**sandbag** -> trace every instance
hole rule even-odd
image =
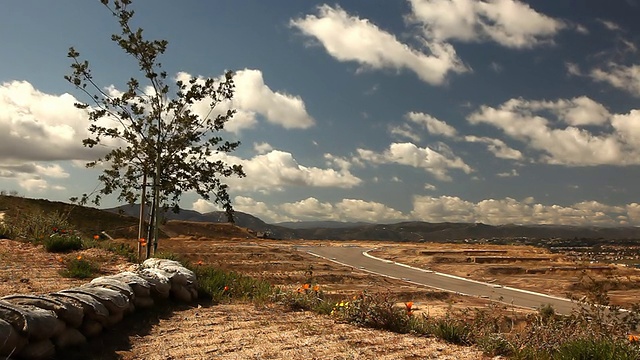
[[[55,354],[55,347],[50,339],[45,339],[43,340],[30,342],[18,353],[18,357],[24,359],[47,359],[53,357]]]
[[[179,301],[188,303],[192,301],[193,300],[191,294],[191,293],[188,289],[183,286],[177,285],[179,286],[173,287],[172,287],[171,291],[171,295],[174,299],[179,300]]]
[[[110,313],[123,312],[127,310],[129,306],[129,299],[124,295],[115,290],[99,287],[78,287],[60,291],[59,293],[71,293],[88,295],[94,297],[104,305]]]
[[[127,301],[127,306],[124,312],[127,313],[133,313],[135,310],[134,301],[136,296],[132,289],[129,285],[118,280],[112,279],[102,278],[104,279],[95,283],[89,283],[81,286],[80,288],[98,288],[105,289],[111,291],[115,291],[119,293],[125,297]],[[109,311],[117,311],[111,309]]]
[[[104,328],[102,324],[98,321],[92,319],[86,318],[83,322],[83,323],[79,329],[83,335],[87,338],[89,338],[97,336],[101,334]]]
[[[126,296],[129,300],[133,300],[135,294],[131,286],[124,282],[120,280],[110,277],[100,277],[93,279],[90,283],[80,286],[83,287],[101,287],[117,291],[122,294]]]
[[[140,308],[149,308],[153,307],[155,303],[152,297],[137,297],[134,299],[134,303],[135,307]]]
[[[22,348],[28,343],[27,339],[23,336],[21,336],[11,324],[1,319],[0,320],[0,356],[6,356],[12,354],[19,353]]]
[[[137,274],[133,272],[128,271],[104,277],[105,278],[110,278],[121,281],[127,284],[132,288],[134,292],[136,297],[147,297],[151,296],[151,284],[146,280]]]
[[[86,338],[78,329],[74,328],[68,328],[64,330],[64,331],[54,338],[52,340],[57,349],[65,349],[73,346],[77,346],[86,343]]]
[[[84,315],[83,313],[82,306],[76,302],[65,302],[47,295],[32,295],[18,294],[3,297],[2,300],[18,305],[29,305],[38,307],[44,309],[54,311],[59,319],[65,322],[67,326],[76,327],[80,326]]]
[[[54,312],[29,305],[15,305],[0,299],[0,317],[11,324],[22,335],[30,339],[38,340],[50,338],[62,331],[65,327],[64,322],[58,319]]]
[[[167,276],[166,272],[159,269],[151,268],[146,268],[137,270],[137,274],[151,284],[151,290],[152,296],[155,296],[159,298],[168,298],[171,288],[171,284]]]
[[[110,314],[107,308],[99,301],[94,297],[86,294],[76,293],[68,293],[59,292],[55,293],[50,293],[51,297],[60,298],[62,302],[65,299],[71,299],[78,302],[82,305],[85,321],[88,319],[95,320],[104,325],[108,323],[108,318]]]
[[[177,283],[184,286],[196,283],[196,277],[194,272],[188,269],[178,262],[172,260],[151,258],[146,260],[142,263],[142,268],[155,268],[163,270],[168,273],[168,277],[172,283]]]

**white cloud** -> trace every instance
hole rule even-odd
[[[413,128],[407,124],[403,124],[399,126],[391,126],[389,129],[390,133],[393,135],[404,138],[409,139],[415,142],[419,142],[421,139],[419,135],[415,132]]]
[[[450,153],[450,150],[443,148],[440,153],[427,147],[421,148],[411,143],[392,143],[385,152],[379,153],[364,149],[357,149],[358,156],[360,160],[370,162],[374,164],[389,164],[394,163],[423,169],[432,174],[438,179],[444,181],[451,181],[451,177],[447,174],[450,169],[458,169],[468,174],[473,171],[462,159]]]
[[[619,31],[623,29],[616,23],[612,21],[603,19],[597,19],[598,22],[604,26],[607,30],[614,31]]]
[[[37,161],[70,160],[76,159],[87,160],[96,158],[104,154],[104,148],[87,149],[82,144],[82,140],[88,136],[89,121],[86,112],[75,108],[73,104],[79,101],[69,94],[57,95],[50,95],[37,90],[27,81],[13,81],[0,84],[0,126],[3,130],[0,134],[0,161]]]
[[[202,199],[197,199],[192,205],[192,209],[200,213],[207,213],[215,211],[219,211],[222,209],[221,208],[212,202]]]
[[[498,158],[514,160],[522,160],[524,155],[518,150],[511,148],[507,145],[501,140],[487,137],[465,136],[465,141],[473,143],[482,143],[487,144],[487,149],[492,153]]]
[[[363,181],[349,171],[350,164],[344,159],[327,154],[324,156],[335,168],[326,168],[310,167],[301,165],[296,161],[291,153],[276,150],[272,150],[267,153],[258,155],[250,159],[243,159],[227,154],[218,154],[212,157],[213,160],[221,160],[228,164],[235,164],[242,165],[243,169],[247,176],[241,179],[235,178],[224,179],[227,183],[232,185],[234,191],[259,191],[264,192],[283,191],[286,186],[352,188],[358,185]]]
[[[357,199],[344,199],[339,202],[334,204],[321,202],[315,198],[311,197],[297,202],[281,204],[276,208],[283,212],[286,216],[300,220],[322,220],[345,221],[358,222],[356,221],[369,222],[379,222],[386,223],[398,221],[407,217],[399,211],[377,202]]]
[[[259,154],[264,154],[269,152],[273,150],[273,147],[269,144],[265,142],[261,142],[263,143],[254,143],[254,151]]]
[[[623,90],[636,97],[640,97],[640,65],[634,65],[626,66],[613,63],[609,63],[607,67],[603,69],[594,69],[589,73],[590,77],[597,81],[607,83],[616,88]]]
[[[425,183],[424,188],[425,190],[434,191],[438,188],[434,185],[429,183]]]
[[[487,199],[474,203],[450,196],[433,197],[427,196],[415,196],[413,210],[411,214],[412,218],[432,222],[479,222],[494,225],[514,223],[521,224],[590,225],[610,226],[621,224],[621,219],[640,215],[637,204],[631,204],[626,206],[610,206],[593,201],[583,202],[568,206],[537,204],[531,197],[520,201],[511,198],[497,199]],[[634,223],[640,223],[640,218],[635,218]]]
[[[419,112],[410,112],[405,116],[413,122],[422,125],[427,128],[430,134],[435,135],[441,135],[447,137],[455,137],[457,133],[456,129],[449,125],[445,122],[438,119],[428,114],[423,113]]]
[[[492,225],[509,224],[529,224],[588,225],[610,226],[635,224],[640,226],[640,205],[636,203],[618,206],[613,206],[593,201],[585,201],[566,206],[542,204],[537,202],[530,196],[519,201],[508,197],[500,199],[487,199],[476,202],[467,201],[455,196],[413,196],[413,209],[407,214],[381,203],[359,199],[343,199],[334,203],[321,201],[314,197],[310,197],[298,201],[279,204],[269,204],[244,196],[235,196],[234,201],[235,209],[257,216],[266,222],[295,221],[319,221],[323,220],[344,221],[360,221],[376,223],[391,223],[410,220],[432,222],[479,222]]]
[[[500,129],[508,136],[524,143],[530,148],[541,153],[540,160],[547,163],[571,166],[620,165],[640,164],[640,138],[639,132],[640,111],[634,110],[627,115],[622,114],[612,115],[601,105],[586,97],[581,97],[568,100],[559,100],[555,102],[541,101],[530,101],[522,99],[511,99],[497,108],[483,106],[466,118],[473,124],[489,124]],[[556,119],[550,120],[543,116],[549,113],[553,114]],[[593,132],[581,126],[589,126],[598,130]]]
[[[305,129],[314,125],[316,121],[306,112],[306,106],[301,97],[288,94],[278,91],[274,91],[265,84],[262,71],[254,69],[244,69],[236,72],[233,78],[235,86],[234,96],[230,102],[219,103],[212,116],[226,112],[229,108],[237,111],[233,118],[225,124],[225,130],[236,134],[245,129],[255,127],[258,122],[257,116],[260,115],[270,123],[281,126],[287,129]],[[193,105],[196,113],[202,116],[209,114],[209,100],[203,100]],[[186,72],[181,72],[176,75],[176,80],[181,80],[186,83],[192,76]],[[199,77],[198,80],[202,82],[203,78]]]
[[[541,44],[552,43],[554,35],[567,26],[564,23],[534,10],[528,4],[515,0],[490,0],[486,1],[468,0],[409,0],[412,9],[411,20],[422,25],[427,38],[443,41],[450,40],[457,40],[470,42],[490,40],[508,48],[530,48]]]
[[[497,176],[500,177],[515,177],[519,176],[519,174],[516,169],[512,169],[511,171],[499,173],[495,175]]]
[[[304,18],[292,19],[290,25],[300,30],[304,35],[316,39],[330,55],[340,61],[356,61],[365,68],[378,69],[408,69],[414,72],[424,81],[433,85],[438,85],[444,83],[449,72],[460,73],[467,71],[451,45],[442,42],[425,40],[424,45],[429,52],[427,55],[402,43],[393,35],[381,29],[366,19],[350,15],[339,6],[333,7],[326,4],[318,7],[318,15],[308,15]]]
[[[236,196],[233,201],[233,205],[235,210],[247,213],[258,217],[264,221],[271,222],[277,222],[292,221],[296,218],[290,218],[272,210],[265,202],[257,201],[250,197],[242,196]]]

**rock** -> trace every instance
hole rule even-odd
[[[22,294],[18,295],[11,295],[3,297],[2,300],[18,305],[32,305],[46,310],[50,310],[55,312],[58,318],[65,322],[69,327],[78,327],[82,322],[84,314],[81,304],[69,301],[65,302],[47,295],[27,295]]]

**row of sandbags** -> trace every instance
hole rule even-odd
[[[87,339],[101,334],[103,330],[120,322],[125,315],[132,312],[137,308],[148,308],[154,306],[154,300],[172,298],[185,302],[190,302],[198,297],[195,274],[178,262],[170,260],[150,258],[130,271],[97,278],[82,286],[42,295],[11,295],[0,298],[0,356],[10,356],[19,359],[42,359],[52,357],[58,349],[63,349],[85,343]]]

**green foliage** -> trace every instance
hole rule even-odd
[[[47,212],[40,210],[35,211],[30,211],[14,212],[5,217],[3,222],[0,226],[0,233],[9,238],[18,240],[18,239],[36,242],[41,242],[50,235],[56,229],[71,229],[67,220],[67,216],[57,211]]]
[[[47,238],[45,238],[43,243],[47,252],[63,253],[83,249],[83,244],[82,239],[76,235],[64,235],[54,234]]]
[[[637,346],[633,346],[619,340],[586,338],[584,339],[576,339],[563,343],[552,357],[553,359],[562,360],[637,360],[640,356],[640,352]]]
[[[159,58],[168,47],[167,40],[146,40],[143,36],[143,29],[130,26],[134,11],[130,10],[131,0],[100,0],[120,24],[120,33],[112,35],[111,39],[127,54],[136,60],[142,81],[131,77],[122,92],[116,95],[105,92],[102,85],[95,83],[88,61],[80,59],[80,54],[73,48],[69,49],[68,56],[72,61],[70,75],[64,76],[67,81],[88,96],[90,103],[79,103],[75,106],[87,111],[91,136],[83,140],[84,146],[92,148],[116,140],[125,145],[114,148],[103,157],[89,163],[88,167],[105,166],[99,178],[103,186],[92,200],[98,205],[102,195],[117,193],[118,199],[133,203],[139,198],[140,180],[146,175],[158,192],[152,199],[157,206],[176,207],[183,192],[191,191],[222,206],[232,222],[232,208],[226,185],[221,182],[222,178],[233,176],[245,176],[240,165],[226,165],[223,161],[211,159],[214,154],[231,152],[239,146],[239,142],[225,141],[220,135],[226,122],[234,115],[235,111],[225,109],[234,93],[233,73],[229,72],[219,79],[194,77],[184,80],[179,80],[172,86],[167,84],[168,75],[162,68]],[[193,110],[193,104],[208,104],[208,112],[201,114]],[[88,201],[91,195],[83,194],[81,203]],[[105,126],[104,118],[118,120],[109,124]]]
[[[388,293],[375,294],[374,296],[366,292],[362,292],[351,301],[341,301],[335,304],[332,314],[341,320],[361,326],[392,331],[400,333],[406,333],[411,330],[409,327],[411,317],[411,313],[405,309],[398,307]]]
[[[305,310],[306,311],[310,310],[325,315],[329,315],[333,309],[334,301],[326,296],[318,284],[312,285],[308,283],[305,283],[294,291],[275,291],[272,299],[273,301],[280,304],[293,311]]]
[[[98,270],[97,266],[91,262],[85,259],[81,258],[75,258],[65,262],[66,269],[61,271],[61,275],[65,277],[82,279],[89,278],[93,277]]]
[[[260,303],[268,301],[272,296],[274,289],[269,283],[252,278],[235,272],[229,272],[216,268],[208,266],[196,266],[191,268],[195,273],[198,279],[199,292],[216,303],[231,299],[251,300]]]
[[[471,343],[472,332],[463,319],[453,318],[446,316],[445,318],[437,319],[432,323],[431,332],[433,335],[450,343],[460,345],[467,345]]]

